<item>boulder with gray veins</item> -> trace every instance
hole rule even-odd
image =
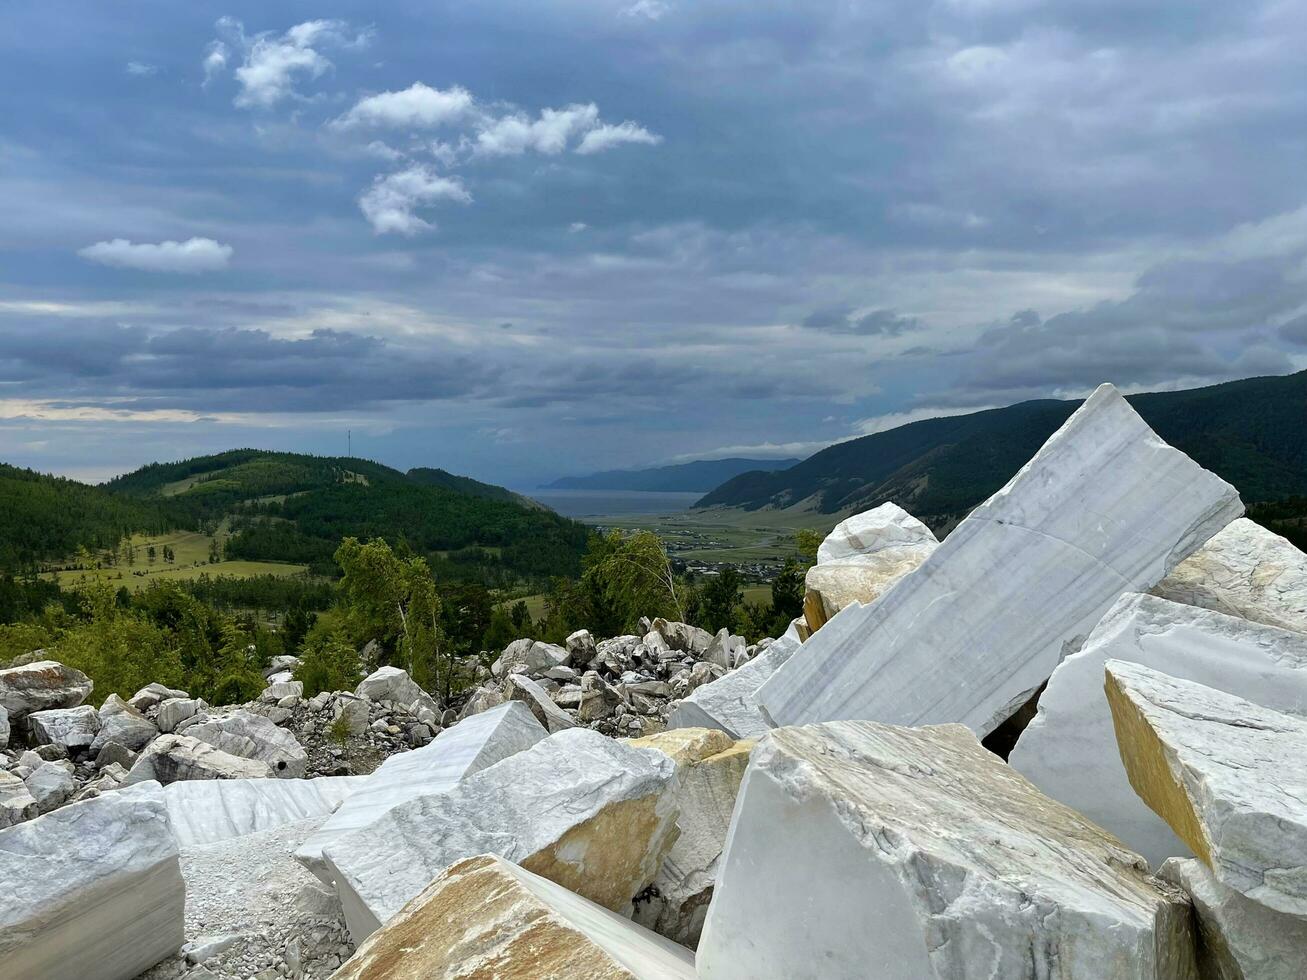
[[[143,712],[169,698],[186,698],[190,695],[184,691],[170,688],[158,682],[152,682],[134,694],[127,703]]]
[[[356,696],[366,698],[374,702],[389,701],[399,705],[408,706],[416,704],[439,712],[438,704],[402,669],[392,666],[384,666],[379,668],[359,683],[355,691]]]
[[[2,705],[0,705],[0,750],[5,749],[8,745],[10,737],[11,728],[7,709]]]
[[[167,698],[159,704],[156,719],[159,731],[163,733],[175,732],[183,722],[206,710],[210,706],[201,698]]]
[[[860,721],[843,721],[775,730],[757,746],[746,771],[696,962],[701,980],[753,980],[760,977],[820,977],[824,980],[981,980],[1048,977],[1079,980],[1195,980],[1194,942],[1189,901],[1179,890],[1150,876],[1144,860],[1076,812],[1049,798],[982,747],[972,732],[960,725],[907,728]]]
[[[0,902],[0,971],[6,977],[48,980],[129,980],[178,951],[184,941],[184,887],[178,864],[178,849],[170,831],[160,786],[145,783],[130,790],[117,791],[64,807],[21,825],[0,832],[0,881],[4,882],[5,900]]]
[[[675,835],[675,763],[659,751],[633,748],[587,729],[572,729],[554,735],[471,776],[446,791],[418,797],[394,807],[370,825],[328,844],[324,849],[353,938],[359,943],[397,912],[450,864],[478,854],[495,853],[618,913],[629,914],[633,898],[652,882]]]
[[[1130,594],[1123,596],[1100,621],[1080,650],[1059,664],[1039,700],[1038,712],[1009,756],[1010,764],[1051,796],[1075,808],[1144,855],[1154,867],[1171,856],[1190,856],[1192,852],[1170,827],[1141,800],[1131,786],[1120,756],[1104,685],[1104,664],[1111,659],[1131,662],[1229,692],[1271,708],[1292,713],[1307,711],[1307,636],[1146,595]]]
[[[1067,654],[1073,652],[1122,593],[1149,589],[1243,510],[1236,489],[1158,437],[1113,386],[1101,385],[1008,483],[968,515],[924,563],[871,605],[846,608],[805,642],[802,656],[789,659],[759,690],[757,698],[775,725],[791,725],[838,719],[871,719],[902,725],[962,723],[983,738],[1029,701]]]
[[[263,778],[218,780],[194,780],[174,782],[164,788],[164,797],[168,808],[172,830],[181,848],[209,843],[268,830],[283,824],[328,815],[366,783],[368,776],[347,776],[292,780]]]
[[[843,520],[827,535],[818,548],[817,564],[857,561],[872,562],[881,552],[920,550],[922,559],[933,551],[938,542],[932,531],[922,522],[894,503],[888,502]]]
[[[307,754],[293,734],[279,727],[267,718],[244,709],[238,709],[226,714],[186,728],[186,735],[210,744],[226,753],[248,759],[266,763],[273,775],[282,778],[302,778],[307,770]]]
[[[1158,877],[1179,886],[1190,896],[1198,923],[1200,974],[1207,980],[1302,980],[1307,954],[1307,922],[1301,918],[1274,911],[1221,884],[1200,860],[1171,858],[1158,869]]]
[[[326,883],[335,880],[322,852],[334,842],[376,822],[392,808],[426,794],[436,794],[448,790],[467,777],[528,748],[545,738],[547,733],[524,704],[512,701],[478,713],[441,732],[434,740],[423,747],[389,757],[298,849],[294,857]]]
[[[42,661],[0,670],[0,707],[6,709],[11,725],[20,721],[32,712],[54,709],[71,708],[78,706],[89,696],[93,688],[93,682],[82,672],[54,661]]]
[[[553,980],[695,980],[693,954],[618,915],[500,857],[481,854],[458,862],[446,869],[406,905],[397,916],[370,937],[335,975],[336,980],[363,980],[367,978],[510,977]]]
[[[11,772],[0,770],[0,830],[33,818],[38,815],[38,806],[23,779]]]
[[[268,763],[226,753],[209,743],[183,734],[167,734],[159,737],[141,753],[124,781],[125,785],[154,780],[165,785],[175,781],[193,779],[225,779],[270,778],[272,773]]]
[[[73,765],[66,761],[44,762],[24,782],[37,805],[38,813],[43,814],[55,809],[67,801],[78,788],[73,776]]]
[[[100,728],[100,718],[95,708],[89,705],[82,705],[74,708],[52,709],[32,712],[27,717],[28,736],[31,744],[58,744],[70,751],[88,748],[92,745]]]
[[[491,666],[492,676],[503,679],[512,673],[523,672],[533,675],[541,674],[550,668],[567,664],[570,657],[568,650],[558,646],[528,639],[519,639],[509,644]]]
[[[100,728],[90,747],[91,754],[97,755],[106,743],[113,741],[132,751],[138,751],[160,734],[159,728],[144,716],[143,712],[114,693],[109,695],[99,710]]]
[[[787,635],[774,642],[763,652],[742,666],[717,679],[699,686],[673,707],[668,718],[668,728],[705,727],[720,729],[734,738],[757,738],[772,728],[757,702],[756,695],[762,685],[801,648],[797,638]]]
[[[1274,910],[1307,918],[1307,719],[1274,711],[1224,692],[1120,660],[1105,664],[1107,693],[1121,756],[1132,786],[1144,801],[1165,820],[1224,885]]]
[[[567,712],[558,707],[548,693],[537,682],[522,674],[509,674],[508,683],[512,699],[526,704],[538,721],[552,733],[576,727],[577,723]]]
[[[1156,596],[1281,628],[1307,632],[1307,555],[1286,539],[1244,517],[1232,522],[1215,535],[1201,548],[1178,565],[1151,591]]]

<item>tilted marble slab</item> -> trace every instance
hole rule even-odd
[[[184,884],[179,868],[178,847],[170,831],[162,789],[157,783],[145,783],[64,807],[0,833],[0,976],[21,980],[129,980],[177,951],[184,941]]]
[[[1070,980],[1195,980],[1189,904],[1178,890],[1149,876],[1143,860],[1081,815],[1047,797],[981,746],[972,732],[958,725],[905,728],[858,720],[775,730],[755,748],[742,784],[696,960],[700,979],[707,980],[808,977],[824,980],[987,980],[1055,977]]]
[[[360,786],[296,852],[295,858],[324,882],[331,883],[335,880],[323,856],[323,849],[340,838],[372,824],[397,805],[423,795],[440,793],[454,786],[463,779],[539,742],[548,734],[523,702],[511,701],[465,719],[442,731],[430,744],[390,757]]]
[[[1122,660],[1105,664],[1107,695],[1123,761],[1132,785],[1143,800],[1173,828],[1223,884],[1274,910],[1307,918],[1307,719],[1272,710],[1233,695]]]
[[[1060,664],[1040,698],[1038,712],[1009,755],[1009,763],[1048,794],[1077,809],[1145,856],[1154,868],[1170,856],[1189,856],[1192,852],[1132,790],[1118,751],[1110,709],[1103,688],[1105,663],[1111,659],[1138,663],[1171,675],[1225,690],[1276,710],[1307,716],[1307,636],[1146,595],[1132,594],[1121,597],[1087,639],[1082,649]]]
[[[381,930],[371,936],[334,976],[334,980],[365,980],[383,975],[390,980],[428,980],[439,977],[517,977],[535,980],[695,980],[693,953],[542,877],[492,854],[462,860],[444,871]]]
[[[1102,385],[1007,484],[969,515],[921,565],[872,605],[842,610],[762,686],[757,698],[776,726],[858,718],[910,725],[957,722],[984,736],[1023,705],[1123,592],[1147,590],[1243,510],[1234,488],[1158,438],[1112,386]]]
[[[1283,537],[1245,518],[1239,518],[1221,530],[1197,551],[1182,562],[1161,582],[1151,590],[1154,595],[1273,626],[1307,632],[1307,555]]]
[[[733,738],[755,738],[770,730],[771,726],[758,705],[756,695],[763,683],[801,648],[799,639],[786,635],[776,640],[755,658],[715,680],[703,685],[675,704],[668,717],[668,728],[711,728],[721,730]]]
[[[366,775],[287,780],[274,778],[219,780],[195,780],[174,782],[165,787],[164,793],[173,832],[180,847],[204,844],[266,830],[286,823],[329,814],[370,778]]]
[[[513,861],[615,911],[628,915],[632,898],[650,884],[675,836],[676,763],[661,751],[633,747],[590,730],[577,728],[554,734],[535,745],[469,777],[444,792],[421,796],[398,805],[367,827],[328,843],[323,853],[331,868],[351,934],[358,943],[398,912],[452,862],[491,852]]]

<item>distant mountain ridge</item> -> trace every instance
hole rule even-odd
[[[703,460],[646,469],[605,471],[585,476],[563,477],[539,488],[549,490],[604,490],[666,492],[705,492],[742,473],[753,471],[769,471],[789,468],[799,463],[799,459],[755,459],[733,458]]]
[[[936,528],[949,526],[1006,483],[1081,403],[1077,401],[1038,400],[966,415],[920,421],[828,447],[789,469],[776,472],[750,472],[734,477],[701,498],[694,507],[794,508],[832,514],[862,510],[892,500]],[[1286,376],[1245,379],[1196,389],[1133,395],[1127,398],[1158,435],[1237,487],[1247,504],[1307,494],[1307,371]]]

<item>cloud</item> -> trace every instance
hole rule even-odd
[[[602,152],[622,144],[630,143],[656,145],[662,142],[662,137],[631,121],[626,121],[616,125],[604,124],[588,130],[575,150],[577,154],[585,155]]]
[[[298,97],[293,85],[298,78],[316,79],[332,68],[332,62],[318,49],[333,47],[357,47],[365,45],[370,37],[365,31],[352,39],[347,36],[348,25],[341,20],[319,19],[296,24],[281,35],[268,31],[247,38],[242,23],[231,18],[221,18],[217,28],[232,42],[244,50],[244,60],[234,73],[240,88],[233,102],[240,108],[270,108],[289,98]],[[226,67],[229,52],[226,44],[219,40],[212,43],[204,63],[207,80]]]
[[[458,178],[442,176],[426,166],[415,164],[402,171],[378,176],[371,187],[359,198],[359,207],[376,234],[395,233],[411,236],[423,231],[431,230],[434,226],[414,213],[417,208],[446,200],[467,204],[473,200]]]
[[[222,41],[214,40],[208,46],[206,55],[202,62],[204,74],[203,86],[207,87],[211,81],[226,69],[230,52],[228,46]]]
[[[862,336],[877,336],[896,337],[919,328],[921,324],[917,318],[900,315],[891,309],[878,309],[859,315],[850,307],[831,307],[815,311],[800,321],[803,327],[835,333]]]
[[[575,221],[569,224],[568,229],[569,233],[576,234],[587,230],[588,226],[587,222]]]
[[[669,5],[661,0],[637,0],[637,2],[623,9],[623,16],[635,18],[642,18],[652,21],[657,21],[667,14],[670,9]]]
[[[1281,325],[1277,331],[1280,337],[1291,343],[1307,346],[1307,314],[1296,317]]]
[[[416,81],[407,90],[384,92],[361,99],[345,114],[332,121],[330,125],[338,129],[365,127],[411,128],[434,128],[462,120],[472,111],[474,104],[473,95],[458,85],[445,90],[436,89]]]
[[[126,71],[129,75],[138,76],[151,76],[157,74],[158,70],[157,66],[137,61],[129,61],[126,66]]]
[[[490,156],[519,155],[532,150],[549,156],[563,152],[572,137],[591,130],[599,124],[599,111],[595,103],[569,105],[561,109],[545,108],[534,121],[524,114],[507,115],[487,122],[476,135],[475,150],[478,154]]]
[[[158,243],[136,243],[120,238],[100,242],[79,250],[78,254],[91,261],[110,266],[155,272],[176,273],[196,273],[220,270],[226,268],[234,250],[230,245],[221,244],[211,239],[194,237],[183,242],[169,240]]]

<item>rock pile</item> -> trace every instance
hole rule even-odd
[[[84,709],[90,682],[47,660],[0,674],[0,695],[12,745],[1,757],[0,873],[21,901],[0,905],[0,969],[35,977],[176,980],[475,977],[785,980],[789,978],[1267,980],[1304,976],[1307,944],[1307,556],[1239,517],[1234,490],[1156,437],[1111,387],[1103,387],[1055,434],[1026,467],[940,544],[898,507],[883,507],[840,524],[819,553],[802,623],[759,645],[659,619],[635,633],[599,641],[583,629],[559,646],[525,639],[509,644],[459,705],[441,705],[398,668],[381,668],[356,689],[304,699],[287,662],[271,665],[268,692],[254,704],[217,709],[154,684],[131,699]],[[1010,765],[980,742],[1001,724],[1015,742]]]

